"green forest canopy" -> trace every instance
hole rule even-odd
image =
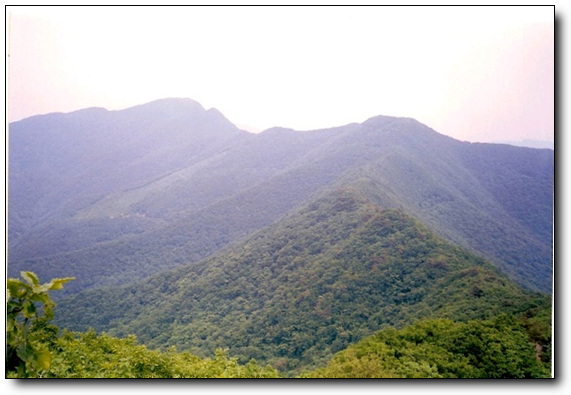
[[[519,318],[502,314],[490,320],[473,320],[466,323],[455,323],[448,319],[424,320],[397,331],[392,328],[385,329],[336,354],[324,368],[306,372],[299,377],[308,378],[550,378],[550,317],[546,309],[536,309]],[[24,281],[10,278],[7,285],[8,297],[6,372],[8,378],[279,378],[277,370],[267,366],[260,366],[253,360],[245,364],[240,364],[223,350],[217,350],[213,358],[200,358],[187,352],[177,352],[174,347],[166,351],[152,350],[138,344],[134,335],[121,339],[91,330],[82,333],[65,331],[60,334],[58,328],[49,323],[53,305],[48,291],[59,289],[70,279],[55,279],[42,285],[33,272],[21,272]]]

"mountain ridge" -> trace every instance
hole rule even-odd
[[[187,236],[172,238],[174,255],[165,246],[153,259],[146,259],[144,273],[150,273],[166,259],[179,264],[190,262],[189,250],[196,249],[191,255],[201,258],[215,251],[201,246],[218,240],[214,248],[222,248],[275,221],[328,189],[361,180],[375,198],[388,207],[399,207],[453,242],[490,259],[520,283],[528,288],[551,292],[553,152],[460,142],[437,132],[413,119],[383,116],[372,117],[362,123],[304,132],[273,127],[257,135],[241,131],[216,110],[206,110],[194,100],[166,99],[119,111],[103,112],[99,110],[44,117],[48,122],[33,130],[27,129],[31,121],[11,123],[10,154],[9,206],[9,272],[32,265],[46,278],[52,272],[41,268],[57,267],[57,257],[67,254],[66,262],[77,262],[78,267],[101,267],[110,277],[120,277],[119,266],[106,260],[136,264],[138,252],[147,250],[156,234],[168,229],[167,233],[176,235],[178,227]],[[51,139],[63,130],[69,133],[80,131],[83,138],[78,146],[63,140]],[[18,140],[18,133],[37,136],[24,142]],[[252,216],[251,225],[243,226],[232,218],[245,220]],[[200,134],[200,138],[181,144],[191,133]],[[152,115],[167,111],[166,119]],[[108,114],[111,118],[91,117],[98,114]],[[227,229],[225,219],[234,226]],[[118,141],[117,149],[109,141]],[[116,140],[105,141],[110,136]]]
[[[61,301],[58,307],[62,325],[78,331],[91,327],[119,336],[133,333],[149,347],[176,347],[203,356],[210,355],[217,346],[227,348],[244,362],[254,358],[288,370],[304,368],[320,363],[348,345],[386,326],[400,327],[421,318],[453,318],[460,321],[493,317],[500,309],[516,313],[521,312],[526,303],[543,303],[544,297],[520,289],[491,264],[442,240],[417,221],[400,211],[380,208],[358,189],[344,188],[334,190],[239,243],[233,245],[196,264],[189,264],[163,272],[136,283],[107,289],[89,290]]]

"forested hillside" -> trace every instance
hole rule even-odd
[[[553,151],[460,142],[444,136],[411,119],[378,116],[361,123],[304,133],[275,127],[255,136],[239,130],[214,109],[206,110],[191,100],[167,99],[120,111],[90,109],[68,114],[52,114],[30,118],[10,125],[9,146],[9,274],[14,275],[27,268],[46,278],[74,275],[79,280],[65,292],[76,292],[86,288],[119,284],[201,259],[265,227],[334,186],[358,184],[383,208],[398,208],[420,220],[444,238],[488,258],[522,286],[545,292],[551,291],[553,163]]]
[[[544,378],[551,377],[550,361],[550,352],[540,352],[542,345],[536,342],[528,319],[520,319],[507,315],[500,315],[491,320],[473,320],[463,323],[456,323],[448,319],[423,320],[397,331],[393,328],[383,330],[336,354],[326,366],[303,374],[303,378],[497,378]],[[545,334],[549,333],[549,326],[543,318],[534,317],[534,325],[542,328]]]
[[[60,325],[75,330],[85,330],[90,327],[120,336],[134,334],[149,347],[173,346],[206,357],[219,347],[228,348],[242,363],[252,359],[268,363],[283,371],[295,371],[322,363],[335,352],[387,325],[400,327],[426,317],[444,317],[460,321],[489,318],[501,312],[517,314],[530,307],[546,303],[546,297],[524,291],[484,260],[446,242],[400,210],[383,210],[358,190],[345,189],[334,191],[244,242],[197,264],[192,264],[154,276],[143,282],[123,287],[86,291],[60,302]]]
[[[42,115],[9,124],[8,229],[8,277],[17,277],[20,272],[34,272],[42,279],[74,277],[58,295],[55,322],[60,328],[78,332],[56,335],[57,329],[39,328],[38,347],[60,356],[49,377],[112,376],[114,364],[124,361],[122,374],[131,377],[248,375],[328,377],[495,377],[544,377],[550,374],[554,164],[554,150],[462,142],[442,135],[413,119],[378,116],[359,123],[312,131],[272,128],[256,135],[238,129],[219,112],[187,99],[166,99],[119,111],[88,109],[67,114]],[[37,311],[28,304],[23,313],[33,316]],[[485,338],[490,350],[473,339]],[[149,363],[135,364],[138,357]]]
[[[472,320],[466,323],[455,323],[449,320],[423,320],[397,331],[392,328],[385,329],[336,354],[324,368],[304,372],[300,377],[309,378],[497,378],[535,378],[550,377],[551,351],[551,317],[549,305],[527,308],[519,317],[502,313],[491,320]],[[22,279],[9,278],[7,282],[6,378],[276,378],[281,376],[272,367],[260,365],[253,360],[241,365],[224,350],[217,349],[213,358],[201,358],[188,352],[179,352],[173,346],[166,351],[152,350],[138,343],[133,334],[122,340],[103,333],[98,335],[91,329],[86,332],[61,331],[51,323],[54,304],[49,293],[60,288],[72,278],[55,279],[43,284],[33,272],[21,272]]]

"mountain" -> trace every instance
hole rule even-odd
[[[500,312],[520,314],[531,307],[548,303],[550,298],[522,290],[488,262],[443,240],[411,217],[399,210],[382,208],[370,200],[359,189],[334,189],[248,239],[202,261],[158,274],[135,284],[105,289],[89,290],[61,301],[58,310],[61,314],[60,325],[75,330],[85,330],[90,327],[119,336],[134,335],[150,348],[174,346],[201,356],[213,355],[216,348],[227,348],[244,363],[254,357],[287,373],[325,362],[334,353],[383,327],[410,324],[421,318],[446,318],[462,321],[491,318]]]
[[[106,223],[102,225],[88,220],[74,222],[74,215],[110,194],[142,186],[182,168],[198,162],[250,134],[238,130],[217,111],[206,111],[196,102],[186,99],[169,99],[155,102],[121,111],[111,112],[101,109],[89,109],[67,114],[54,114],[34,117],[9,125],[9,227],[10,252],[15,259],[52,253],[86,246],[98,241],[111,239],[123,233],[138,232],[153,226],[153,221],[125,220],[119,227],[108,221],[109,217],[121,213],[110,213],[104,219]],[[62,240],[61,233],[72,239],[53,244],[49,232],[55,232],[54,240]],[[84,240],[77,240],[77,227],[82,228],[81,234],[91,236]],[[98,227],[109,229],[109,234],[93,232]],[[42,238],[46,233],[49,239],[41,244]]]
[[[381,207],[399,209],[411,215],[448,240],[490,260],[515,281],[530,289],[551,293],[554,166],[553,151],[489,144],[471,144],[446,137],[412,119],[377,116],[364,122],[308,132],[274,128],[255,135],[237,129],[215,109],[207,110],[190,99],[166,99],[119,111],[89,109],[71,113],[39,116],[9,124],[8,271],[11,276],[24,269],[36,271],[42,278],[75,276],[77,280],[65,292],[78,292],[86,288],[128,283],[167,269],[199,261],[269,225],[336,186],[356,188]]]
[[[525,139],[526,140],[510,141],[495,141],[494,144],[507,144],[521,147],[525,147],[541,149],[549,149],[554,150],[554,141],[535,140]]]
[[[426,319],[447,320],[446,333],[476,329],[486,332],[486,323],[472,327],[471,320],[495,320],[499,313],[519,319],[533,310],[551,311],[553,232],[554,151],[495,144],[467,143],[446,137],[413,119],[377,116],[363,122],[312,131],[271,128],[257,135],[239,130],[219,112],[187,99],[166,99],[119,111],[92,108],[67,114],[47,114],[9,124],[8,213],[8,275],[15,278],[22,269],[36,272],[40,278],[76,277],[60,292],[56,317],[60,327],[81,330],[91,327],[119,336],[134,334],[150,348],[174,346],[208,358],[221,346],[245,363],[251,358],[269,363],[289,376],[323,365],[336,353],[379,330],[408,327]],[[456,345],[440,342],[429,350],[455,350]],[[467,366],[461,358],[457,363],[477,373],[479,364]],[[424,367],[439,360],[410,360]]]

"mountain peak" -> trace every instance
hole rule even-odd
[[[206,111],[202,105],[196,101],[188,98],[166,98],[153,101],[125,109],[124,111],[132,111],[136,112],[143,111],[148,113],[175,114],[179,114],[182,112],[204,112]]]
[[[380,126],[397,125],[408,126],[406,125],[415,126],[424,125],[412,118],[406,117],[397,117],[391,116],[380,115],[369,118],[361,124],[367,126]]]

